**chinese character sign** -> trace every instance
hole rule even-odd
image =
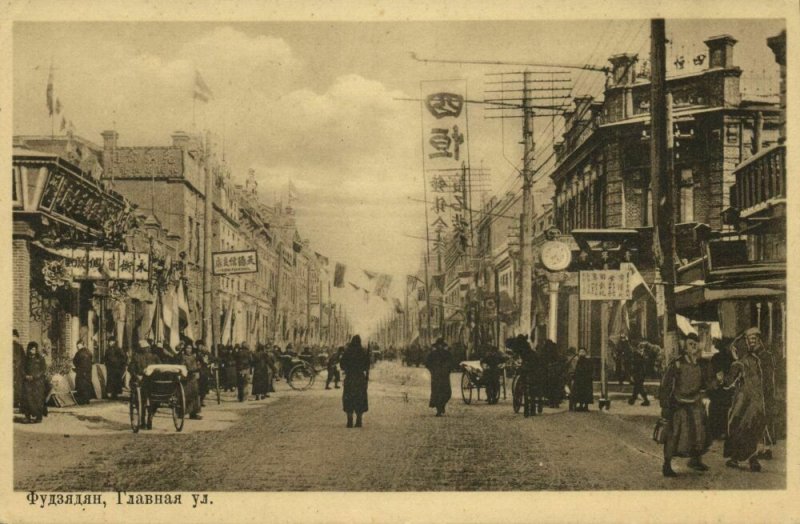
[[[447,230],[460,228],[460,221],[456,214],[464,212],[464,199],[461,168],[467,159],[466,85],[465,80],[421,82],[423,164],[427,178],[431,195],[429,205],[433,215],[430,225],[438,236],[444,236]]]
[[[66,267],[70,270],[72,278],[79,280],[148,280],[150,267],[149,255],[145,253],[110,251],[82,248],[64,248],[53,251],[64,258]]]
[[[579,279],[580,293],[580,300],[630,300],[632,297],[629,281],[629,273],[625,271],[615,270],[595,270],[593,271],[580,271]]]
[[[254,273],[258,271],[257,251],[235,251],[233,252],[218,252],[212,254],[212,267],[214,275],[224,275],[235,274]]]

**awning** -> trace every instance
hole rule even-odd
[[[693,308],[705,302],[713,302],[725,300],[743,300],[777,296],[781,296],[786,294],[785,290],[777,288],[762,286],[745,286],[725,288],[712,288],[700,281],[690,285],[676,286],[675,291],[675,296],[676,308],[679,310]]]

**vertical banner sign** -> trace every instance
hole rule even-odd
[[[430,208],[433,213],[430,225],[436,235],[435,251],[441,250],[444,238],[449,232],[463,230],[465,206],[462,176],[462,167],[467,160],[466,80],[444,80],[442,81],[427,81],[420,84],[422,105],[422,123],[423,165],[431,191]]]

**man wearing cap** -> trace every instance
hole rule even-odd
[[[705,471],[709,468],[701,461],[702,455],[707,451],[711,441],[707,426],[707,418],[705,408],[702,402],[703,391],[709,385],[716,386],[715,382],[711,385],[698,360],[701,354],[697,335],[691,332],[684,340],[684,352],[670,363],[664,375],[659,392],[662,418],[667,420],[666,439],[664,446],[662,473],[666,478],[678,476],[671,467],[672,456],[689,457],[688,467],[699,471]]]
[[[432,352],[427,356],[426,365],[431,375],[431,391],[429,407],[436,408],[436,417],[444,416],[446,403],[450,400],[452,393],[450,381],[450,374],[452,366],[452,356],[445,341],[440,337],[435,341]]]
[[[105,363],[107,371],[107,392],[110,396],[112,400],[116,400],[118,396],[122,391],[123,377],[127,361],[127,356],[123,350],[116,345],[116,339],[109,339],[108,347],[105,354]]]
[[[78,405],[88,404],[91,398],[95,398],[94,388],[92,382],[92,355],[83,342],[79,341],[76,346],[78,350],[73,358],[73,363],[76,375],[75,382],[75,399]]]

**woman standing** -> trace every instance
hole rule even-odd
[[[587,356],[586,348],[580,348],[577,361],[575,367],[572,389],[572,401],[575,406],[575,411],[589,411],[588,405],[593,403],[592,361]]]
[[[94,387],[92,381],[92,355],[86,347],[83,342],[78,342],[77,347],[78,351],[73,358],[73,364],[76,372],[75,385],[76,390],[75,397],[77,404],[81,405],[88,404],[90,400],[95,397]]]
[[[436,408],[436,416],[439,417],[445,414],[445,407],[451,397],[452,393],[450,381],[450,374],[452,367],[452,356],[447,345],[442,338],[438,338],[434,344],[433,349],[427,358],[426,365],[431,375],[431,394],[429,403],[429,407]]]
[[[347,428],[354,427],[352,414],[356,414],[355,427],[362,427],[362,414],[368,411],[368,396],[367,392],[369,377],[370,359],[368,354],[361,344],[360,335],[355,335],[341,357],[340,366],[345,373],[342,403],[343,401],[343,409],[347,415]]]
[[[40,354],[38,344],[32,341],[28,343],[26,358],[23,367],[23,388],[22,411],[25,415],[27,422],[30,422],[32,418],[34,423],[40,423],[45,410],[46,392],[46,382],[47,366],[44,357]]]
[[[270,371],[268,357],[264,345],[258,343],[256,353],[253,359],[252,372],[252,393],[255,397],[255,400],[260,400],[269,397],[269,386],[270,380],[269,373]]]

